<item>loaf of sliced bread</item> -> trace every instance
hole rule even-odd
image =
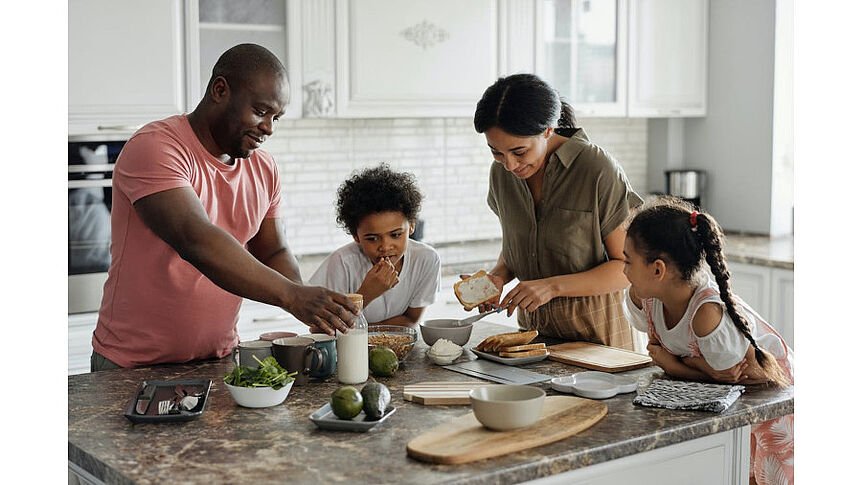
[[[493,335],[483,340],[475,349],[487,352],[489,351],[496,352],[503,348],[529,344],[532,340],[538,336],[538,331],[534,330],[530,331],[506,333],[502,334]]]
[[[454,288],[456,296],[467,312],[484,303],[492,301],[500,296],[501,291],[493,282],[484,270],[481,270],[467,279],[456,282]]]

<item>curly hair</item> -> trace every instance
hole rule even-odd
[[[380,165],[353,173],[351,177],[342,183],[337,191],[336,210],[336,220],[338,225],[354,236],[362,219],[371,214],[386,212],[401,212],[412,225],[416,222],[423,196],[418,188],[415,176],[408,172],[394,172],[385,162]]]

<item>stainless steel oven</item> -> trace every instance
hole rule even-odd
[[[69,141],[68,163],[68,313],[81,313],[98,311],[110,261],[110,248],[112,176],[115,161],[123,145],[124,141]]]

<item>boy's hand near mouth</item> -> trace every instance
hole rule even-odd
[[[394,265],[388,258],[382,257],[377,262],[367,273],[362,284],[357,292],[363,295],[364,299],[364,305],[366,306],[373,300],[381,295],[386,291],[393,287],[399,282],[398,275]]]

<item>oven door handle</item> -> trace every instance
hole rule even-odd
[[[112,187],[112,179],[86,179],[84,180],[72,180],[68,181],[68,188],[71,189],[82,188],[105,187]]]

